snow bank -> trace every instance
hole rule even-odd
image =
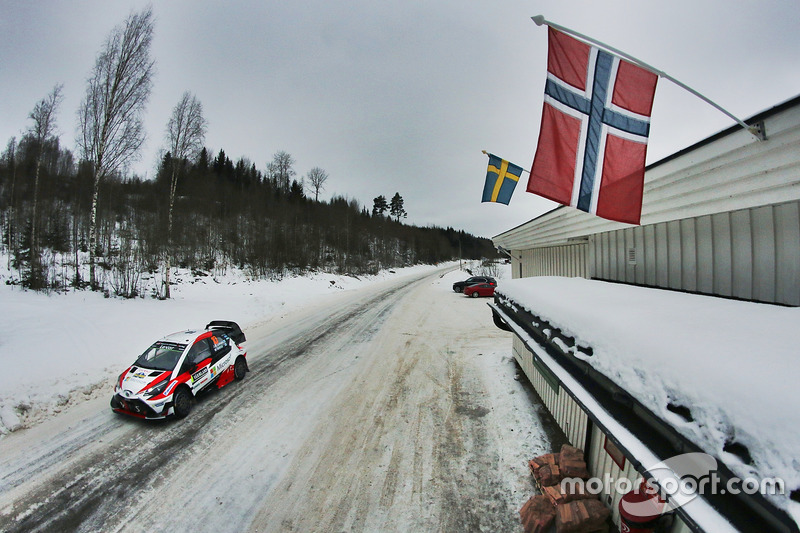
[[[114,378],[154,341],[170,333],[190,327],[202,327],[211,319],[235,320],[246,330],[248,325],[343,290],[349,290],[392,278],[414,275],[437,267],[423,265],[381,272],[373,276],[353,277],[320,273],[274,281],[251,281],[241,271],[233,271],[224,276],[195,276],[188,270],[177,271],[171,300],[104,298],[102,294],[86,291],[47,295],[24,290],[3,282],[11,276],[6,270],[0,273],[0,316],[6,317],[6,326],[0,340],[0,434],[26,427],[83,400],[111,394]]]
[[[797,383],[800,367],[797,348],[800,344],[800,309],[745,302],[575,278],[535,277],[502,282],[497,292],[576,338],[576,346],[592,346],[594,355],[576,354],[629,392],[703,449],[721,459],[741,478],[782,478],[786,483],[787,492],[800,488],[800,464],[795,457],[800,447],[800,388]],[[728,442],[736,442],[747,446],[753,460],[752,466],[722,449]],[[666,409],[669,403],[689,407],[693,421],[688,421]],[[800,516],[800,504],[780,498],[795,517]]]

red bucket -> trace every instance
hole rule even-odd
[[[643,480],[639,488],[633,490],[623,495],[619,503],[620,521],[620,533],[653,533],[662,515],[666,503],[660,497],[657,490],[649,487],[647,483]]]

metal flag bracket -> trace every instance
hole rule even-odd
[[[765,125],[763,120],[762,120],[750,125],[748,129],[750,133],[757,137],[759,140],[763,141],[767,140]]]

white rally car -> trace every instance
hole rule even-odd
[[[244,334],[236,323],[227,321],[212,321],[205,328],[178,332],[167,336],[156,342],[149,348],[126,370],[119,376],[111,402],[111,408],[116,412],[141,418],[156,419],[174,415],[178,418],[186,417],[191,409],[194,396],[212,387],[221,388],[235,380],[241,380],[249,370],[243,345],[246,339]]]

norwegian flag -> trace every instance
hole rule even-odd
[[[548,71],[539,141],[526,190],[565,205],[569,205],[607,219],[634,224],[640,223],[646,151],[651,110],[658,76],[618,57],[548,27],[549,35]]]

